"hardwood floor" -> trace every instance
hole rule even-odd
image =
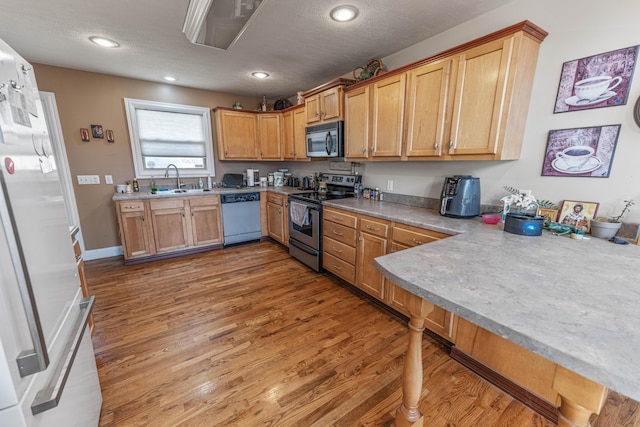
[[[117,259],[86,262],[86,274],[91,292],[96,295],[94,344],[103,397],[100,426],[390,426],[401,399],[401,375],[407,340],[406,327],[395,318],[350,291],[329,276],[317,274],[291,258],[284,248],[269,241],[128,267]],[[421,409],[425,416],[425,426],[552,426],[548,421],[451,359],[438,343],[425,337],[423,342],[424,390]],[[595,426],[640,426],[640,417],[636,403],[612,393]]]

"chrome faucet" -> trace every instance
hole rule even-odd
[[[179,170],[175,164],[170,164],[166,167],[165,172],[165,178],[169,178],[169,170],[171,167],[175,168],[176,172],[177,182],[177,191],[182,191],[181,188],[183,185],[181,182],[180,177]]]

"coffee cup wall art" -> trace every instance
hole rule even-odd
[[[567,62],[563,64],[555,106],[554,113],[558,113],[622,105],[626,105],[639,47],[633,46]]]
[[[603,178],[609,177],[615,150],[621,125],[613,125],[555,130],[550,130],[542,170],[542,176],[598,177]]]

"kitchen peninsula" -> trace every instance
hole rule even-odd
[[[421,342],[424,319],[433,307],[426,300],[451,312],[470,325],[476,325],[553,363],[548,384],[556,394],[550,401],[560,406],[558,425],[563,426],[586,426],[591,413],[598,413],[606,397],[607,387],[640,401],[640,337],[637,332],[640,316],[637,305],[640,295],[637,280],[640,275],[640,248],[635,245],[617,245],[601,239],[575,240],[545,232],[539,237],[526,237],[503,232],[499,226],[485,225],[479,219],[457,220],[441,217],[432,211],[383,202],[360,200],[332,201],[329,206],[413,225],[454,235],[449,238],[376,258],[375,264],[387,279],[411,293],[408,304],[411,313],[409,351],[406,361],[403,404],[396,418],[396,425],[422,425],[418,407],[421,390]]]

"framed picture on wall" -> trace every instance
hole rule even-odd
[[[610,174],[611,167],[621,125],[612,125],[569,129],[551,130],[549,133],[542,171],[542,176],[567,176],[607,178]]]
[[[554,113],[558,113],[622,105],[626,104],[638,53],[638,46],[633,46],[575,60],[569,61],[563,64],[554,111]]]
[[[82,128],[80,129],[81,137],[81,141],[84,142],[90,142],[89,131],[87,128]]]
[[[91,126],[92,134],[93,138],[102,139],[104,138],[103,131],[103,129],[101,125],[96,125],[92,124]]]
[[[112,130],[107,130],[105,131],[107,142],[112,143],[114,143],[114,135]]]
[[[564,200],[562,204],[558,220],[561,224],[573,226],[578,230],[582,230],[586,233],[590,232],[590,223],[592,219],[596,217],[599,204],[600,203]]]

